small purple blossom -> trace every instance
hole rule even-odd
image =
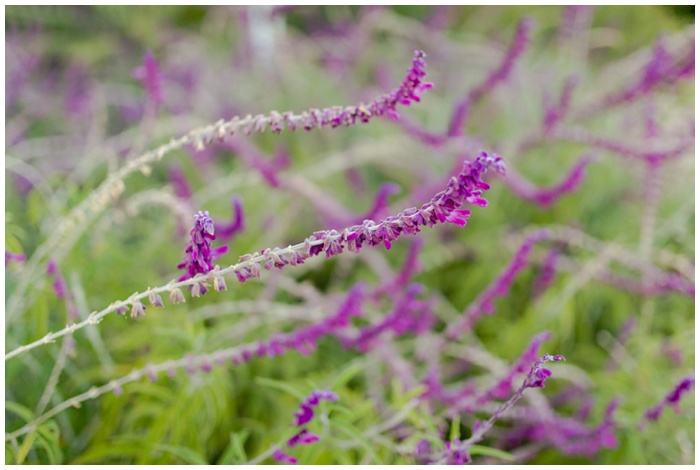
[[[213,261],[228,251],[228,247],[224,246],[212,249],[211,241],[216,239],[215,233],[215,226],[207,211],[199,211],[194,217],[195,221],[194,225],[190,232],[190,242],[185,251],[185,260],[177,266],[180,269],[186,269],[186,273],[177,280],[180,281],[191,278],[199,274],[205,274],[214,269]],[[206,293],[205,287],[202,293]]]
[[[6,267],[8,266],[10,262],[22,262],[26,261],[26,255],[19,253],[13,253],[9,251],[6,250],[5,255],[5,263]]]
[[[678,412],[680,400],[684,394],[694,388],[695,381],[693,375],[683,378],[655,407],[648,410],[645,414],[646,418],[651,421],[657,421],[665,407],[669,406]]]
[[[305,445],[314,443],[320,441],[320,437],[310,432],[306,429],[303,429],[300,431],[287,441],[287,446],[291,448],[297,445]]]
[[[445,442],[445,454],[443,458],[446,465],[464,465],[471,462],[471,458],[468,450],[469,446],[466,446],[459,438],[455,438],[450,442]]]
[[[326,390],[315,390],[301,403],[299,410],[295,414],[293,425],[298,427],[306,424],[312,420],[315,414],[313,409],[319,404],[321,400],[332,401],[337,401],[338,397],[336,393]]]
[[[552,372],[542,366],[544,363],[552,361],[557,362],[564,361],[564,357],[560,355],[553,356],[546,353],[542,358],[537,360],[532,367],[524,384],[528,388],[544,388],[546,379],[552,375]]]
[[[278,447],[273,453],[273,457],[276,462],[288,464],[297,464],[298,460],[295,458],[285,453],[280,449]]]

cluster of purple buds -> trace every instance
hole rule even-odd
[[[214,269],[213,261],[228,251],[228,247],[224,246],[212,249],[211,241],[216,239],[214,223],[210,217],[208,211],[199,211],[194,217],[195,221],[194,225],[190,232],[190,242],[185,251],[185,258],[183,262],[178,265],[178,269],[186,269],[186,273],[177,280],[179,281],[189,279],[199,274],[205,274]],[[202,289],[202,294],[206,293],[206,287],[200,287]]]
[[[254,116],[248,115],[243,118],[235,117],[229,121],[222,120],[204,131],[198,131],[191,135],[195,149],[200,151],[213,142],[222,141],[227,135],[232,136],[241,132],[248,135],[254,132],[261,132],[268,128],[275,133],[280,133],[286,128],[291,131],[302,128],[308,131],[328,127],[351,126],[358,122],[365,123],[378,116],[388,116],[398,118],[396,109],[399,104],[407,106],[420,100],[419,94],[433,88],[433,84],[422,80],[428,74],[425,70],[426,64],[424,59],[426,55],[423,51],[415,51],[414,59],[399,87],[394,91],[375,98],[368,104],[361,103],[355,106],[335,106],[322,109],[315,108],[299,113],[271,111],[268,115],[259,114]]]

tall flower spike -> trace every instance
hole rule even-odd
[[[178,265],[178,269],[186,269],[186,273],[177,280],[180,281],[191,278],[199,274],[205,274],[214,269],[213,261],[228,251],[228,246],[224,246],[212,249],[211,241],[216,239],[215,232],[215,226],[207,211],[200,211],[194,216],[195,222],[190,234],[190,242],[185,251],[185,258],[183,262]]]

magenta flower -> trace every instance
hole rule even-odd
[[[297,464],[298,460],[295,458],[285,453],[280,449],[279,448],[274,451],[273,456],[274,460],[280,463],[291,464]]]
[[[211,241],[216,239],[215,233],[215,226],[207,211],[199,211],[194,217],[195,221],[194,226],[190,232],[190,242],[185,251],[185,258],[183,262],[178,265],[178,269],[186,269],[186,273],[177,280],[180,281],[191,278],[199,274],[205,274],[214,269],[213,261],[228,251],[228,246],[222,246],[212,250]]]
[[[318,390],[312,392],[301,404],[299,409],[295,414],[295,419],[293,424],[296,426],[303,426],[312,420],[315,414],[313,409],[319,404],[321,400],[332,401],[337,401],[338,397],[336,393],[326,390]]]

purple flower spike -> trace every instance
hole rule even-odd
[[[388,249],[401,234],[412,235],[419,233],[421,225],[431,227],[440,223],[451,223],[463,227],[470,214],[470,210],[460,209],[465,203],[483,207],[487,206],[487,201],[479,196],[491,187],[480,178],[491,166],[501,173],[505,173],[505,165],[501,157],[482,151],[474,162],[465,161],[462,172],[450,179],[446,189],[435,195],[430,202],[425,204],[420,208],[407,209],[396,216],[389,217],[378,223],[366,219],[362,225],[357,225],[344,229],[341,234],[334,230],[316,232],[306,240],[308,256],[315,256],[324,252],[328,258],[344,251],[346,242],[349,250],[353,252],[359,252],[363,245],[376,246],[382,244]]]
[[[485,403],[490,396],[501,399],[507,399],[511,392],[512,383],[518,374],[528,371],[529,366],[538,359],[538,350],[543,343],[551,338],[551,332],[543,332],[534,337],[530,344],[508,373],[508,375],[498,382],[495,386],[488,390],[481,401]],[[541,381],[542,387],[544,386],[544,381],[548,377],[547,373],[552,374],[547,370],[543,368],[541,374],[543,377]]]
[[[448,137],[455,137],[461,135],[464,124],[468,116],[471,107],[484,96],[491,92],[500,82],[504,81],[508,78],[514,67],[515,63],[529,45],[531,31],[534,25],[534,21],[530,18],[526,18],[521,20],[518,26],[511,45],[499,66],[489,74],[483,82],[468,93],[466,97],[459,102],[454,109],[447,133]]]
[[[178,269],[186,268],[186,273],[178,279],[181,281],[191,278],[198,274],[205,274],[214,269],[213,261],[228,251],[228,246],[223,246],[212,250],[211,241],[216,239],[215,233],[215,226],[207,211],[204,212],[200,211],[194,217],[195,221],[194,226],[190,232],[191,239],[185,251],[185,260],[178,265]]]
[[[664,399],[656,406],[648,410],[645,414],[646,418],[651,421],[657,421],[665,407],[668,406],[672,407],[678,413],[680,400],[685,393],[690,391],[694,386],[695,381],[692,375],[683,379],[676,385],[672,391],[668,393]]]
[[[535,243],[550,238],[550,233],[546,230],[538,230],[528,236],[526,240],[518,250],[510,264],[488,286],[467,309],[463,315],[459,317],[448,326],[448,333],[451,338],[457,338],[461,333],[472,326],[476,320],[484,314],[491,314],[495,311],[494,300],[507,294],[514,281],[517,274],[527,267],[529,255]]]
[[[140,80],[149,97],[149,100],[156,106],[163,101],[162,88],[162,78],[157,61],[151,51],[147,51],[144,55],[144,60],[143,65],[133,70],[132,77],[138,80]]]

